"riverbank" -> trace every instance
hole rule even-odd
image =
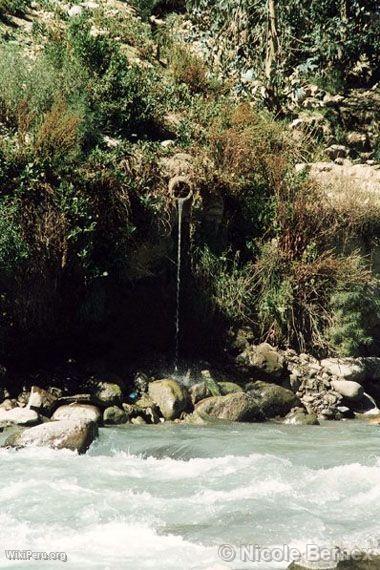
[[[222,421],[247,423],[272,421],[294,425],[317,426],[325,421],[349,419],[357,417],[375,424],[380,424],[379,397],[380,359],[374,357],[351,359],[326,358],[320,361],[310,355],[297,353],[291,350],[279,350],[266,343],[255,345],[246,340],[231,360],[229,369],[215,368],[203,369],[198,365],[184,373],[176,372],[170,375],[157,374],[151,375],[138,371],[123,379],[111,374],[108,381],[100,376],[83,377],[82,382],[39,386],[26,384],[20,394],[11,394],[4,386],[0,406],[0,427],[6,431],[17,426],[18,430],[5,441],[5,446],[22,447],[30,445],[72,449],[84,454],[98,434],[98,426],[130,424],[156,424],[171,422],[199,425],[211,425]]]

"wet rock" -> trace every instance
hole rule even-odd
[[[283,423],[289,425],[319,425],[318,417],[313,413],[307,413],[305,409],[300,408],[296,408],[287,414],[285,418]]]
[[[154,424],[159,423],[160,419],[160,409],[154,401],[150,398],[148,394],[144,394],[139,400],[137,400],[134,406],[135,411],[135,415],[141,415],[145,419],[147,423]]]
[[[125,411],[117,406],[113,406],[105,409],[103,413],[103,423],[106,425],[114,425],[123,424],[128,421],[128,417]]]
[[[332,380],[331,383],[332,388],[339,394],[346,398],[350,400],[359,400],[363,398],[364,392],[363,387],[358,382],[345,380]]]
[[[205,382],[201,382],[196,384],[195,384],[189,388],[189,392],[191,401],[192,401],[193,405],[197,404],[200,401],[204,399],[212,396],[212,395]]]
[[[114,383],[106,382],[99,382],[96,390],[94,395],[99,405],[107,407],[115,405],[120,405],[122,402],[122,391],[119,385]]]
[[[60,406],[53,414],[52,419],[57,421],[60,420],[67,420],[76,421],[80,420],[85,421],[91,421],[97,423],[101,420],[101,414],[99,410],[96,406],[88,404],[79,404],[75,403],[73,404]]]
[[[187,409],[188,405],[188,394],[185,388],[173,379],[164,379],[152,382],[149,384],[148,393],[150,397],[159,408],[163,417],[167,420],[173,420],[180,417],[181,413]]]
[[[284,370],[284,356],[276,349],[267,343],[263,343],[256,346],[250,346],[242,353],[237,358],[237,362],[249,368],[263,372],[267,375],[277,377],[281,376]]]
[[[217,396],[208,398],[198,403],[195,408],[195,413],[199,415],[205,414],[215,418],[232,421],[249,422],[262,421],[264,418],[260,405],[256,399],[250,395],[243,392],[238,392],[222,396]]]
[[[256,381],[247,385],[247,392],[251,393],[256,398],[260,405],[263,412],[268,419],[278,416],[285,416],[294,407],[300,405],[300,400],[292,391],[277,385],[260,381]]]
[[[98,434],[97,424],[95,422],[72,420],[68,420],[53,421],[42,424],[11,435],[5,442],[4,447],[11,447],[20,448],[30,446],[43,447],[47,447],[55,449],[69,449],[77,452],[81,454],[86,452],[86,451]]]
[[[40,420],[38,413],[34,411],[24,408],[16,407],[10,410],[0,409],[0,422],[3,424],[11,425],[13,424],[25,426],[29,426],[39,424]]]
[[[57,400],[57,397],[51,393],[37,386],[32,386],[27,406],[28,408],[36,411],[48,417],[50,417]]]

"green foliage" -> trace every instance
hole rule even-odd
[[[365,81],[376,77],[380,61],[380,13],[377,0],[353,0],[349,2],[338,0],[314,0],[306,3],[299,0],[275,0],[279,48],[274,60],[270,80],[271,88],[279,95],[295,95],[302,81],[312,76],[320,75],[320,81],[335,91],[338,82],[348,84],[360,78]],[[189,11],[195,23],[202,32],[205,44],[210,39],[218,43],[218,69],[239,83],[241,89],[249,89],[252,80],[258,80],[266,84],[265,69],[268,36],[267,32],[268,12],[267,3],[260,0],[216,0],[211,7],[208,0],[188,0]],[[209,58],[214,57],[210,51]]]
[[[22,236],[22,230],[18,218],[18,213],[17,204],[6,198],[0,199],[0,277],[7,275],[19,264],[24,262],[28,257],[28,247]]]
[[[240,263],[237,254],[233,257],[226,252],[220,256],[213,253],[206,247],[199,251],[197,256],[196,273],[200,289],[207,290],[210,301],[214,311],[222,315],[227,321],[240,323],[249,322],[252,312],[253,276],[252,267],[248,264],[244,265]]]
[[[32,0],[0,0],[0,17],[3,15],[10,15],[21,14],[25,12],[30,6]]]
[[[327,338],[332,347],[339,354],[345,356],[358,356],[363,353],[363,349],[370,349],[374,342],[373,333],[373,329],[380,314],[380,302],[378,296],[378,292],[374,286],[359,286],[346,290],[339,290],[334,293],[331,298],[331,302],[332,322],[326,333]]]

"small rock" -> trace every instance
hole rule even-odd
[[[122,402],[122,391],[119,385],[114,383],[106,382],[99,382],[98,387],[95,393],[96,401],[101,405],[107,407],[115,405],[120,405]]]
[[[37,412],[24,408],[16,407],[10,410],[0,409],[0,422],[10,424],[14,424],[28,426],[35,425],[40,422],[39,416]]]
[[[283,423],[289,425],[320,425],[316,414],[312,413],[306,413],[306,411],[300,408],[291,411],[285,418]]]
[[[253,369],[264,372],[266,375],[278,377],[282,375],[284,368],[284,357],[279,351],[267,343],[263,343],[256,346],[251,346],[237,357],[237,361],[238,363]]]
[[[91,421],[97,423],[100,421],[101,417],[100,411],[96,406],[87,404],[78,404],[74,403],[74,404],[60,406],[54,413],[52,417],[53,420],[67,420],[78,421],[76,420]]]
[[[103,423],[106,424],[116,425],[125,423],[128,421],[128,417],[125,411],[120,408],[116,406],[112,406],[105,409],[103,413]]]
[[[57,400],[56,396],[49,392],[36,386],[32,386],[27,406],[31,409],[41,413],[46,416],[50,417],[54,406]]]

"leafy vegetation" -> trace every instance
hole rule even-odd
[[[276,120],[269,112],[255,106],[248,96],[237,94],[233,84],[216,80],[205,59],[175,36],[157,49],[157,34],[126,5],[124,13],[105,6],[71,17],[57,11],[49,23],[37,27],[33,55],[20,43],[0,43],[0,308],[4,318],[0,322],[1,353],[17,359],[21,348],[75,344],[78,336],[103,346],[117,337],[122,346],[142,342],[167,349],[174,331],[175,209],[168,190],[169,179],[178,173],[189,177],[195,190],[189,239],[192,266],[192,294],[188,295],[189,313],[202,316],[190,335],[206,339],[212,326],[221,338],[231,326],[249,325],[257,337],[302,350],[354,354],[371,345],[374,323],[366,317],[369,306],[374,315],[376,282],[367,259],[353,247],[361,237],[370,243],[378,232],[380,215],[376,208],[359,207],[350,191],[350,200],[326,201],[326,194],[304,174],[295,173],[295,163],[308,160],[315,150],[310,137],[292,137],[285,121]],[[338,74],[341,65],[352,65],[358,50],[364,50],[373,65],[378,57],[376,30],[371,31],[373,53],[353,45],[340,56],[315,50],[316,31],[307,22],[302,39],[309,46],[295,49],[292,34],[301,27],[297,19],[295,2],[281,8],[282,57],[275,63],[284,70],[302,65],[312,57],[317,70],[330,69]],[[251,45],[241,62],[242,69],[249,63],[258,75],[265,72],[258,61],[264,51],[261,14],[241,46]],[[152,14],[161,15],[168,9],[183,9],[183,3],[138,2],[139,9],[146,19]],[[235,3],[216,3],[216,14],[219,15],[211,32],[235,21]],[[326,29],[319,28],[330,39],[335,16],[327,17],[326,2],[312,8],[317,22],[326,20]],[[208,23],[206,5],[192,2],[192,15],[203,27]],[[243,10],[240,31],[259,14],[255,3]],[[308,19],[303,8],[297,18]]]

